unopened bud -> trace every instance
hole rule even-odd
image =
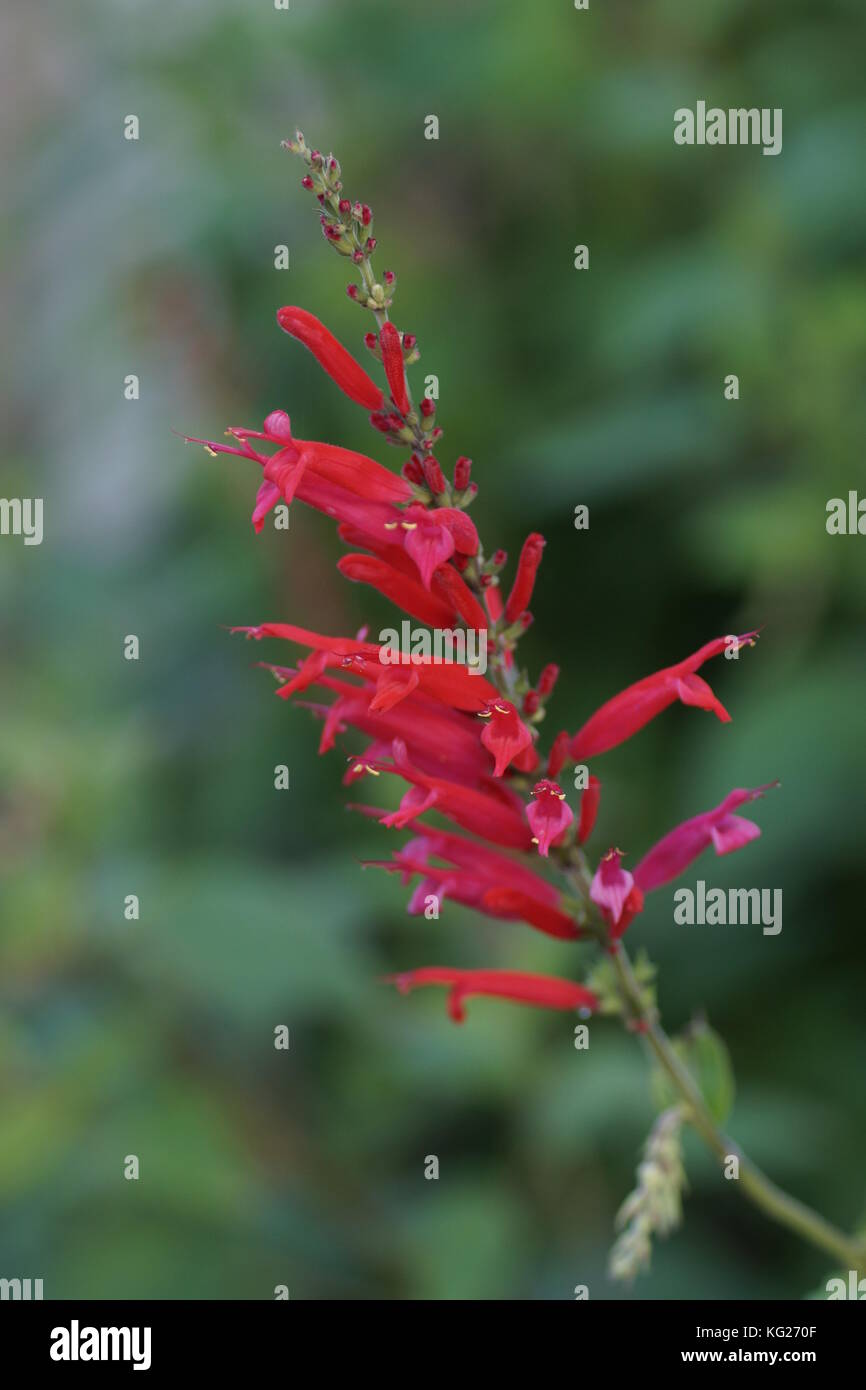
[[[541,701],[539,691],[531,689],[527,693],[524,698],[523,705],[523,711],[528,715],[534,715],[540,707]]]
[[[542,697],[546,697],[551,693],[555,686],[560,673],[560,669],[556,664],[550,663],[544,667],[539,678],[538,687],[539,693]]]
[[[313,179],[309,175],[305,175],[301,181],[301,186],[308,191],[312,191],[314,187]]]
[[[346,287],[346,292],[349,298],[354,301],[358,300],[360,292],[359,288],[357,284],[350,283]]]
[[[403,464],[401,472],[404,478],[409,482],[420,485],[424,484],[424,472],[420,462],[417,457],[413,456]]]
[[[454,474],[454,485],[456,490],[461,491],[465,490],[469,485],[471,469],[471,459],[464,456],[459,456],[455,463]]]
[[[424,477],[428,487],[433,494],[438,496],[446,491],[446,483],[439,462],[430,454],[424,459],[423,468]]]
[[[420,403],[420,411],[425,420],[431,419],[435,413],[435,402],[430,398],[425,396]]]
[[[417,344],[417,339],[415,334],[411,333],[404,333],[402,337],[402,343],[404,350],[408,352],[414,350]]]
[[[383,277],[384,283],[388,286],[395,284],[396,277],[394,271],[386,270]]]
[[[375,250],[377,245],[377,239],[370,235],[366,240],[365,245],[365,249],[368,255],[372,254]]]
[[[364,336],[364,342],[366,347],[371,351],[375,352],[377,348],[378,342],[377,335],[373,332],[367,332]]]

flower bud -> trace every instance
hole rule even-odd
[[[428,455],[423,462],[423,471],[425,480],[430,491],[436,496],[443,494],[446,490],[446,482],[439,463],[432,455]]]
[[[423,485],[424,481],[424,472],[422,468],[421,461],[414,455],[403,464],[401,472],[404,478],[410,482],[419,485]]]
[[[557,665],[550,663],[544,667],[539,678],[538,687],[539,693],[542,697],[546,697],[552,692],[554,688],[560,673],[560,669]]]
[[[462,492],[469,486],[472,460],[464,456],[460,456],[456,461],[454,471],[454,483],[455,489]]]

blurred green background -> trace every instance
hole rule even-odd
[[[324,245],[296,163],[278,145],[296,127],[343,162],[347,192],[374,206],[380,268],[397,270],[396,322],[419,336],[424,371],[440,376],[443,463],[469,453],[481,491],[473,513],[488,544],[516,551],[529,528],[549,538],[525,656],[564,667],[547,727],[575,729],[610,693],[720,634],[764,624],[758,648],[704,672],[735,718],[729,727],[679,706],[594,766],[605,786],[595,849],[617,842],[634,860],[674,822],[716,804],[731,787],[783,780],[755,811],[764,837],[731,860],[704,859],[690,881],[784,888],[784,931],[674,927],[670,890],[657,893],[629,934],[659,964],[664,1020],[676,1030],[701,1008],[728,1041],[739,1085],[730,1130],[774,1177],[848,1229],[866,1216],[863,1008],[865,539],[826,536],[825,502],[863,486],[866,332],[863,10],[858,0],[595,1],[581,14],[567,0],[368,3],[294,0],[286,14],[266,0],[34,0],[3,15],[5,495],[45,497],[44,545],[2,540],[0,1275],[44,1278],[46,1297],[270,1298],[281,1283],[297,1298],[568,1299],[579,1282],[596,1298],[799,1296],[825,1283],[828,1262],[769,1224],[690,1146],[686,1221],[629,1291],[605,1277],[613,1214],[628,1191],[652,1114],[641,1050],[614,1022],[593,1022],[588,1053],[574,1051],[572,1018],[476,1000],[462,1029],[447,1022],[441,990],[403,999],[377,982],[385,971],[429,962],[570,972],[568,947],[449,905],[438,923],[409,918],[398,881],[358,865],[398,843],[344,809],[343,752],[317,759],[318,727],[304,710],[281,703],[255,659],[287,659],[284,643],[252,648],[220,626],[283,619],[331,633],[382,626],[394,610],[336,575],[339,545],[326,518],[295,507],[289,534],[250,529],[254,472],[184,445],[171,430],[215,436],[285,407],[298,434],[365,449],[397,466],[357,411],[273,321],[283,302],[312,309],[359,355],[367,318],[344,297],[345,267]],[[675,147],[673,110],[697,102],[784,108],[784,149]],[[274,764],[291,767],[291,792],[273,791]],[[125,634],[140,636],[140,662],[121,659]],[[141,921],[124,921],[125,894],[140,894]],[[590,245],[590,271],[573,270],[574,244]],[[740,375],[740,401],[722,399],[726,373]],[[590,532],[572,528],[577,503],[591,506]],[[290,1052],[274,1052],[273,1028],[290,1026]],[[127,373],[141,376],[140,401],[123,399]],[[125,115],[140,117],[140,141],[123,140]],[[142,1163],[137,1184],[121,1176],[128,1153]],[[290,270],[273,269],[276,244],[290,246]],[[440,1181],[423,1179],[425,1155],[439,1156]],[[440,117],[439,142],[422,138],[429,113]]]

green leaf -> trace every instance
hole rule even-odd
[[[692,1076],[715,1122],[720,1125],[725,1123],[732,1108],[735,1090],[733,1071],[727,1047],[719,1035],[701,1018],[692,1022],[684,1034],[673,1039],[673,1048]],[[664,1110],[682,1099],[665,1073],[656,1068],[651,1077],[651,1091],[654,1103],[659,1110]]]

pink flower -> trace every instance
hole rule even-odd
[[[718,855],[730,854],[761,835],[760,827],[748,819],[732,814],[735,808],[749,801],[762,797],[765,791],[778,784],[772,783],[753,789],[735,789],[715,808],[681,823],[660,840],[641,860],[634,870],[634,882],[645,892],[651,891],[673,880],[712,843]]]
[[[615,938],[621,936],[634,915],[642,909],[643,897],[640,889],[636,887],[632,874],[621,867],[622,851],[613,848],[601,859],[590,888],[590,897],[600,909],[604,918],[612,929],[611,935]]]
[[[527,806],[527,817],[540,853],[544,857],[548,857],[551,844],[559,843],[574,819],[573,812],[566,802],[565,794],[557,783],[548,779],[543,779],[534,786],[533,795],[536,799]]]
[[[500,698],[490,701],[479,713],[482,717],[489,720],[481,736],[482,743],[495,758],[494,776],[501,777],[514,758],[532,744],[532,734],[529,728],[522,722],[514,705]]]
[[[571,756],[578,761],[603,753],[625,741],[677,699],[687,705],[714,712],[721,721],[730,722],[730,716],[715,696],[710,686],[695,672],[705,661],[729,648],[736,650],[745,645],[754,646],[758,632],[751,632],[735,638],[721,637],[711,641],[680,663],[658,671],[630,686],[600,707],[572,739]]]

